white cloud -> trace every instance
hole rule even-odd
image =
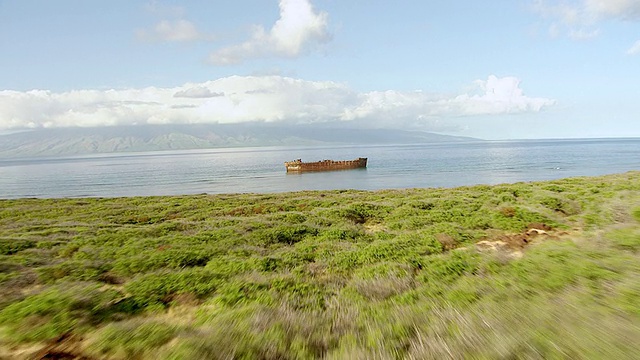
[[[187,20],[180,19],[178,20],[163,20],[159,22],[151,29],[138,29],[136,32],[136,36],[139,40],[151,42],[159,41],[162,42],[187,42],[199,40],[209,40],[213,39],[213,36],[198,31],[194,24]]]
[[[585,0],[583,5],[588,12],[602,18],[616,18],[626,20],[640,20],[640,1],[636,0]]]
[[[342,84],[329,81],[308,81],[280,76],[248,77],[233,76],[196,84],[192,83],[173,88],[149,88],[99,91],[95,90],[82,90],[59,93],[37,90],[25,92],[13,91],[0,91],[0,130],[32,128],[109,126],[114,125],[183,123],[231,123],[255,121],[292,121],[302,123],[334,121],[354,121],[389,127],[410,126],[428,128],[436,123],[443,125],[450,118],[465,116],[493,115],[537,112],[554,104],[554,100],[524,96],[518,78],[490,76],[487,80],[475,81],[473,92],[454,95],[432,94],[420,91],[404,92],[391,90],[359,93]]]
[[[550,19],[549,31],[552,37],[558,36],[561,27],[571,39],[578,40],[585,40],[597,37],[600,33],[598,23],[605,20],[610,20],[633,21],[640,20],[640,0],[533,0],[533,10],[546,18]]]
[[[194,87],[177,91],[172,97],[181,98],[179,97],[186,98],[208,98],[215,97],[224,96],[224,93],[220,93],[212,92],[210,89],[203,86],[196,86]]]
[[[627,50],[627,54],[629,55],[633,55],[640,54],[640,40],[638,40]]]
[[[520,79],[513,77],[508,77],[500,78],[492,75],[486,80],[478,80],[476,83],[480,93],[471,96],[467,94],[460,95],[455,98],[451,102],[458,106],[465,115],[493,115],[511,113],[538,112],[545,107],[553,105],[555,101],[544,98],[531,98],[524,95],[523,91],[520,87]]]
[[[599,20],[609,19],[632,20],[640,20],[640,1],[636,0],[537,0],[533,0],[533,9],[537,12],[545,16],[556,18],[567,24],[572,25],[588,23],[592,23]]]
[[[285,57],[295,57],[312,48],[329,40],[330,36],[328,32],[328,14],[324,12],[316,12],[309,0],[280,0],[279,4],[280,10],[280,17],[269,31],[258,25],[253,26],[251,38],[243,43],[222,48],[209,55],[209,62],[218,65],[226,65],[239,63],[248,59],[272,56]]]
[[[568,3],[564,1],[534,0],[533,3],[533,10],[538,13],[546,17],[557,19],[566,24],[572,25],[581,22],[585,16],[583,8],[574,3]]]
[[[474,84],[476,93],[468,93],[452,96],[425,93],[421,91],[409,92],[388,91],[382,92],[373,92],[362,94],[360,104],[352,109],[346,109],[344,118],[350,120],[360,118],[370,118],[402,119],[404,124],[420,125],[420,120],[427,119],[466,116],[493,115],[508,114],[531,112],[539,112],[544,108],[552,105],[556,102],[550,99],[526,97],[520,87],[520,80],[514,77],[499,78],[492,75],[486,80],[477,80]]]

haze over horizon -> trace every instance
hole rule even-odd
[[[240,0],[232,2],[166,1],[116,1],[102,3],[62,0],[56,2],[0,0],[0,134],[32,129],[113,126],[117,125],[239,123],[259,122],[291,124],[339,123],[354,128],[415,130],[486,139],[572,138],[589,137],[640,137],[640,81],[640,0],[560,0],[405,2],[403,6],[362,1],[308,0]]]

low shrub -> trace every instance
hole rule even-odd
[[[101,357],[118,358],[124,359],[143,358],[143,356],[153,354],[160,347],[167,343],[179,333],[179,329],[177,326],[151,320],[141,319],[135,319],[110,324],[90,336],[88,343],[89,351]]]
[[[72,260],[68,260],[56,264],[39,267],[36,271],[41,282],[48,283],[52,283],[61,279],[66,279],[74,281],[96,281],[100,279],[102,275],[111,269],[111,264],[104,261]]]
[[[211,269],[203,268],[193,268],[174,272],[164,271],[142,275],[125,284],[125,289],[129,293],[134,304],[138,307],[143,309],[149,307],[153,308],[158,305],[165,306],[169,305],[172,300],[172,296],[185,293],[194,295],[201,298],[214,292],[223,282],[226,276]]]
[[[215,301],[220,304],[231,307],[244,304],[256,302],[257,303],[270,303],[274,300],[269,292],[270,286],[269,281],[262,279],[254,280],[244,279],[238,279],[222,284],[216,293]]]
[[[110,318],[119,311],[116,305],[118,299],[122,299],[122,294],[112,290],[101,290],[91,285],[76,284],[69,286],[61,286],[50,288],[9,305],[0,311],[0,324],[6,327],[11,338],[20,341],[39,341],[52,339],[79,328],[104,321]]]
[[[475,273],[480,263],[480,255],[476,252],[465,250],[457,250],[442,255],[426,257],[423,261],[422,266],[422,270],[418,276],[421,281],[427,284],[442,282],[451,282],[465,275],[471,275]]]
[[[640,230],[636,228],[629,228],[627,229],[619,229],[605,234],[606,238],[616,247],[620,249],[632,251],[640,251]]]
[[[356,224],[363,224],[368,221],[373,220],[380,220],[388,213],[389,209],[383,206],[375,204],[369,203],[355,203],[338,211],[338,215]]]
[[[520,232],[527,229],[527,226],[532,223],[544,223],[556,228],[559,224],[557,222],[542,214],[534,211],[519,207],[515,207],[512,213],[506,214],[500,210],[492,213],[489,217],[489,225],[486,229],[490,228],[510,231],[511,232]]]
[[[0,255],[12,255],[24,250],[36,247],[38,242],[32,240],[22,239],[0,238]]]
[[[139,273],[144,273],[164,268],[171,269],[179,269],[204,266],[214,256],[221,252],[216,248],[209,247],[187,248],[183,246],[175,247],[160,247],[153,249],[147,250],[137,255],[126,257],[121,257],[116,260],[113,265],[113,269],[117,274],[124,275],[131,275]]]
[[[547,196],[549,197],[544,197],[539,200],[540,204],[544,205],[547,208],[554,211],[559,212],[565,215],[575,215],[580,213],[582,209],[580,204],[575,201],[554,196]]]
[[[377,240],[368,244],[361,246],[354,250],[340,252],[335,254],[329,261],[335,268],[344,271],[352,270],[364,265],[377,263],[387,261],[396,261],[405,264],[411,264],[411,266],[418,267],[423,256],[442,252],[443,248],[442,244],[436,240],[435,236],[425,233],[417,234],[404,234],[390,240]]]
[[[256,244],[267,246],[276,244],[293,245],[308,236],[314,236],[318,233],[318,229],[303,225],[282,225],[270,228],[257,230],[252,233],[252,237]]]

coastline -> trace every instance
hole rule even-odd
[[[533,141],[535,142],[442,144],[402,146],[308,147],[304,148],[279,147],[266,149],[250,148],[239,150],[196,152],[185,151],[157,154],[132,154],[125,156],[95,157],[3,163],[0,160],[0,197],[9,198],[33,197],[44,198],[69,197],[113,197],[143,195],[159,195],[243,193],[277,193],[308,190],[352,189],[371,190],[397,188],[457,187],[478,184],[493,184],[547,180],[577,176],[590,176],[617,173],[640,168],[640,141],[603,141],[575,142]],[[308,159],[354,159],[365,155],[368,159],[366,171],[306,173],[300,176],[287,176],[282,163],[296,157]]]

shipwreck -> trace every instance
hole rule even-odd
[[[366,168],[367,162],[367,158],[360,158],[353,160],[325,160],[314,162],[304,162],[300,159],[292,161],[285,162],[285,165],[287,172],[301,172],[322,171],[345,170],[351,169]]]

